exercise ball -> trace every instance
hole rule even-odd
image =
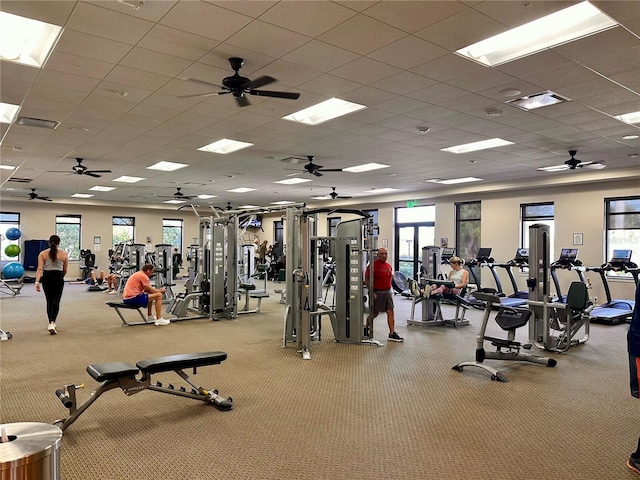
[[[21,236],[21,232],[18,228],[14,227],[8,228],[5,234],[6,238],[10,240],[16,240],[20,238]]]
[[[10,257],[15,257],[19,255],[21,251],[19,245],[15,244],[11,244],[6,247],[4,251],[7,256]]]
[[[16,262],[11,262],[6,264],[2,270],[3,276],[7,279],[14,279],[21,278],[24,274],[24,268],[20,263]]]

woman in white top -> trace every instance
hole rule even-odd
[[[56,235],[52,235],[49,239],[49,248],[41,252],[38,256],[38,265],[36,275],[35,289],[39,292],[41,283],[43,288],[46,300],[46,308],[48,320],[48,330],[51,335],[57,334],[56,325],[56,320],[59,312],[61,299],[64,286],[64,278],[67,272],[68,264],[68,257],[67,253],[59,248],[60,241],[60,237]]]
[[[452,269],[448,275],[448,280],[454,283],[454,287],[452,288],[441,285],[442,286],[430,285],[430,294],[448,294],[459,295],[463,289],[468,285],[468,271],[463,268],[464,261],[460,258],[456,256],[450,258],[449,263]]]

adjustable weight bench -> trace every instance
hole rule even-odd
[[[107,305],[115,310],[121,319],[124,326],[131,326],[148,324],[152,324],[156,323],[152,320],[148,320],[145,314],[142,309],[146,309],[146,307],[138,307],[128,304],[121,302],[106,302]],[[142,321],[137,322],[133,322],[127,321],[125,317],[121,311],[121,309],[136,310],[141,317]]]
[[[183,370],[192,368],[195,376],[197,367],[219,364],[227,358],[227,353],[218,351],[165,356],[138,361],[135,365],[127,362],[118,362],[95,364],[87,366],[86,371],[97,381],[101,383],[81,405],[77,404],[76,392],[77,388],[84,388],[84,384],[78,385],[72,384],[66,385],[61,389],[56,390],[55,394],[69,411],[68,417],[56,420],[53,424],[64,430],[69,426],[101,395],[107,391],[116,388],[121,388],[128,397],[143,390],[148,390],[200,400],[210,404],[222,411],[232,410],[232,397],[225,398],[218,395],[218,390],[209,390],[197,385]],[[190,390],[183,386],[176,388],[172,383],[164,387],[161,382],[151,383],[151,374],[173,371],[191,386]]]

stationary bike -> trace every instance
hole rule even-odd
[[[462,372],[464,367],[471,366],[482,368],[491,374],[491,380],[507,382],[506,377],[498,370],[483,363],[487,359],[519,361],[534,363],[554,367],[557,363],[555,359],[527,353],[522,353],[520,349],[530,349],[532,345],[528,343],[524,345],[515,340],[516,329],[526,325],[531,315],[531,310],[503,307],[499,308],[495,318],[496,322],[508,334],[506,339],[486,336],[486,331],[491,311],[494,306],[500,306],[500,298],[493,294],[477,292],[474,295],[476,299],[485,303],[484,314],[480,331],[477,336],[476,353],[476,360],[457,364],[452,369]],[[486,340],[496,347],[496,351],[485,352],[484,344]]]

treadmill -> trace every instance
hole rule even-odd
[[[560,269],[573,270],[578,274],[579,281],[586,284],[584,273],[585,269],[581,261],[577,259],[579,250],[575,248],[562,248],[559,258],[550,265],[551,278],[554,284],[557,295],[557,297],[553,299],[553,302],[566,303],[566,295],[562,293],[556,270]]]
[[[528,248],[518,248],[514,258],[506,263],[496,265],[503,268],[507,271],[513,291],[514,292],[507,296],[511,298],[528,299],[529,295],[528,290],[519,291],[515,277],[512,270],[513,267],[520,268],[528,268],[529,251]]]
[[[590,317],[591,321],[599,323],[615,324],[624,322],[631,318],[636,301],[624,299],[612,299],[606,273],[610,271],[623,272],[631,272],[634,278],[638,278],[632,272],[639,267],[631,261],[632,250],[628,249],[614,250],[611,260],[599,267],[591,267],[586,270],[598,272],[604,285],[607,302],[594,308],[591,312]]]
[[[499,276],[496,270],[497,265],[491,255],[492,248],[480,248],[476,257],[476,258],[467,262],[467,266],[472,276],[474,281],[478,287],[478,292],[491,293],[499,297],[501,303],[500,307],[506,307],[515,308],[526,304],[526,299],[508,297],[504,294]],[[480,288],[479,279],[475,268],[477,265],[487,267],[491,271],[496,285],[496,289],[490,288]],[[475,300],[472,294],[471,299],[471,303]]]

